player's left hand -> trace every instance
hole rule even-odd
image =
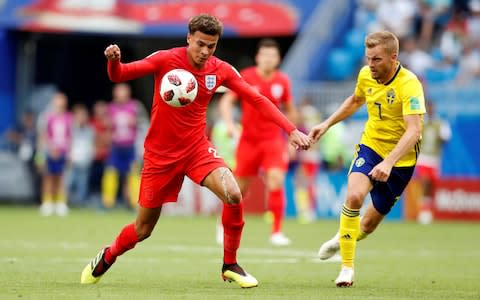
[[[311,145],[311,141],[309,137],[297,129],[296,129],[291,132],[289,136],[290,140],[290,143],[297,149],[307,150],[309,149]]]
[[[393,165],[388,162],[385,160],[375,166],[368,174],[373,180],[381,182],[386,182],[388,179],[390,175]]]

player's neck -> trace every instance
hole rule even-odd
[[[256,69],[257,74],[262,78],[265,79],[269,80],[268,79],[272,78],[275,73],[276,70],[265,70],[258,67]]]
[[[382,79],[377,81],[380,82],[378,83],[385,84],[389,82],[393,79],[396,74],[400,64],[397,60],[393,66],[388,74]]]
[[[194,69],[198,70],[202,70],[204,68],[205,64],[200,64],[196,63],[192,57],[187,53],[186,58],[187,56],[187,60],[190,66]]]

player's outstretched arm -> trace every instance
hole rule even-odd
[[[227,78],[223,85],[236,93],[238,97],[244,99],[249,102],[252,106],[260,112],[262,116],[280,126],[283,130],[289,134],[296,128],[280,111],[274,104],[245,81],[232,67],[228,66],[225,69]]]
[[[357,111],[365,102],[365,98],[352,95],[347,97],[341,105],[331,116],[321,123],[313,127],[309,134],[309,136],[313,143],[316,143],[330,127],[343,120],[347,118]]]
[[[124,64],[120,62],[121,58],[121,51],[118,45],[114,44],[110,45],[105,49],[104,54],[108,61],[108,74],[111,81],[116,82],[122,82],[142,77],[148,74],[155,72],[156,68],[152,55],[142,60],[140,60],[130,63]]]
[[[313,127],[308,135],[312,142],[314,143],[318,142],[318,141],[329,128],[328,122],[324,121],[322,123],[318,124]]]

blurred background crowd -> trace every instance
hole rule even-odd
[[[120,45],[124,62],[142,58],[159,49],[185,45],[186,24],[190,16],[202,12],[214,14],[224,22],[225,32],[215,54],[240,69],[252,64],[256,44],[261,37],[273,37],[281,44],[284,58],[280,68],[290,76],[296,105],[301,116],[297,125],[306,132],[335,110],[341,101],[352,92],[358,70],[364,62],[364,37],[371,31],[390,30],[400,38],[400,62],[415,73],[424,83],[428,112],[426,116],[421,155],[414,180],[390,218],[417,219],[427,223],[433,218],[480,219],[480,160],[475,150],[480,148],[475,129],[480,127],[480,0],[394,0],[220,1],[50,0],[8,1],[0,1],[0,160],[0,198],[2,202],[37,204],[57,191],[58,199],[49,199],[50,206],[40,205],[42,215],[66,215],[70,207],[88,207],[103,210],[120,206],[134,210],[138,193],[144,137],[148,126],[152,95],[152,77],[114,86],[107,78],[103,49],[112,42]],[[297,217],[303,222],[338,216],[346,189],[346,174],[366,117],[366,110],[362,109],[351,118],[333,127],[317,146],[304,153],[290,152],[291,161],[286,183],[287,215]],[[171,213],[211,213],[217,210],[215,198],[190,182],[186,182],[177,207]],[[216,94],[209,110],[209,134],[226,160],[232,160],[235,144],[227,137],[218,116]],[[66,155],[66,167],[59,180],[45,175],[46,157],[63,151]],[[254,213],[264,211],[265,202],[246,200],[246,211]],[[260,178],[250,198],[263,198]]]

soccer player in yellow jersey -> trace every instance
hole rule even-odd
[[[364,104],[367,104],[368,118],[360,142],[356,148],[355,155],[349,172],[347,196],[341,212],[339,230],[335,237],[320,246],[319,255],[322,260],[333,256],[339,249],[342,259],[342,268],[335,282],[338,287],[350,287],[354,280],[354,261],[356,242],[373,232],[398,199],[411,178],[419,151],[425,105],[423,90],[421,83],[413,73],[401,66],[398,60],[399,44],[397,37],[389,32],[383,31],[369,34],[365,40],[365,54],[368,65],[360,69],[354,94],[345,99],[342,105],[327,119],[313,128],[308,136],[315,142],[333,125],[350,116]],[[371,196],[372,202],[367,208],[364,215],[360,220],[359,211],[368,192]]]

